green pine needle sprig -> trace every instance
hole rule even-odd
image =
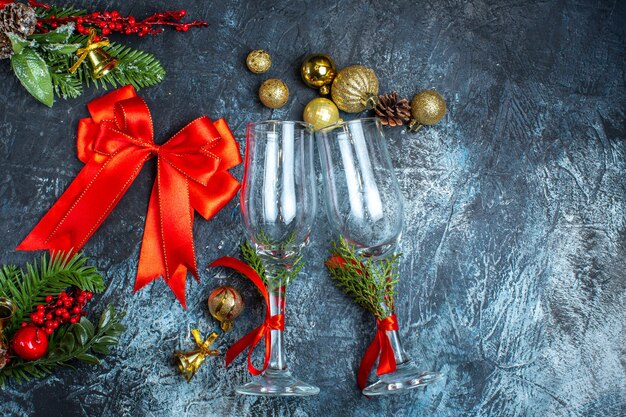
[[[394,288],[398,281],[398,261],[401,254],[395,254],[387,258],[375,261],[370,258],[366,258],[356,253],[355,247],[347,242],[344,238],[340,237],[339,242],[332,242],[331,259],[325,263],[336,286],[363,308],[371,313],[377,318],[382,320],[394,313],[394,298],[396,294]]]
[[[269,283],[267,276],[266,271],[261,258],[251,244],[246,239],[240,246],[242,257],[245,262],[257,272],[262,279],[266,287],[273,289],[287,285],[293,281],[301,271],[304,266],[304,262],[302,262],[302,256],[298,256],[291,264],[289,268],[275,268],[276,275]]]
[[[45,303],[45,296],[50,295],[56,295],[70,287],[74,286],[86,291],[98,293],[104,291],[104,282],[100,274],[95,267],[86,264],[87,258],[81,254],[73,254],[55,253],[49,258],[44,254],[38,262],[27,263],[24,269],[9,265],[0,268],[0,296],[11,299],[16,305],[17,309],[11,321],[5,330],[5,335],[11,334],[25,321],[30,321],[29,314],[36,309],[36,305]]]

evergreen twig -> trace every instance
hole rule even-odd
[[[397,265],[400,255],[395,254],[388,258],[382,260],[374,261],[370,258],[365,258],[357,254],[353,245],[349,244],[344,238],[340,237],[339,241],[332,243],[331,258],[325,263],[336,286],[349,296],[359,305],[371,313],[379,319],[383,319],[394,313],[394,298],[396,294],[394,288],[398,281]]]

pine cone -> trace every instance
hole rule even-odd
[[[400,99],[397,92],[395,90],[394,92],[380,96],[377,104],[375,108],[375,113],[380,119],[383,125],[396,126],[401,126],[410,119],[411,113],[410,105],[407,99]]]
[[[0,32],[16,34],[21,37],[26,37],[32,34],[35,30],[37,21],[35,9],[23,3],[10,3],[0,10]]]
[[[12,44],[8,36],[4,33],[0,32],[0,60],[10,58],[13,54]]]

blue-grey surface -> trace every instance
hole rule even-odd
[[[191,346],[188,330],[198,325],[206,332],[212,324],[205,307],[205,299],[215,285],[230,284],[240,287],[249,306],[232,333],[218,343],[221,350],[258,323],[263,308],[253,288],[227,272],[203,270],[201,286],[189,281],[189,309],[184,312],[162,280],[133,296],[132,290],[154,165],[146,166],[125,197],[84,249],[105,275],[109,289],[91,304],[94,311],[111,302],[127,311],[128,332],[101,368],[83,365],[22,386],[11,386],[0,392],[0,414],[10,416],[473,416],[617,416],[626,414],[625,331],[625,285],[626,277],[624,77],[626,3],[619,1],[341,1],[291,2],[79,1],[74,3],[94,9],[117,9],[140,16],[165,8],[186,8],[190,16],[208,19],[210,28],[129,41],[160,56],[169,74],[161,85],[141,91],[152,109],[158,139],[162,141],[197,115],[226,116],[241,143],[247,121],[266,119],[299,119],[304,106],[316,94],[301,83],[297,69],[306,53],[320,51],[331,53],[340,67],[358,63],[374,67],[384,91],[396,89],[409,98],[422,88],[434,87],[445,96],[450,111],[441,124],[413,136],[398,129],[388,131],[392,156],[407,204],[401,278],[396,305],[406,350],[426,367],[441,370],[446,378],[428,389],[390,398],[368,399],[359,394],[354,378],[359,361],[374,332],[374,321],[332,286],[322,265],[331,236],[323,211],[306,255],[307,267],[289,291],[287,340],[290,364],[299,377],[322,387],[320,396],[308,399],[262,399],[236,396],[233,387],[250,379],[242,358],[226,370],[221,357],[208,360],[191,384],[185,383],[170,361],[174,349]],[[85,103],[101,93],[90,90],[81,99],[57,103],[52,110],[34,102],[17,83],[5,61],[0,63],[0,248],[3,262],[23,262],[33,255],[13,251],[82,167],[76,158],[74,138],[78,119],[86,116]],[[195,231],[199,265],[205,265],[220,255],[236,255],[243,236],[235,200],[212,221],[196,220]],[[256,89],[266,77],[280,77],[288,83],[292,95],[287,107],[271,112],[256,100]],[[252,75],[243,66],[247,52],[260,47],[270,51],[275,63],[267,75]]]

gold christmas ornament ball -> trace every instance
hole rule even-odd
[[[303,120],[313,125],[315,131],[319,130],[337,123],[340,122],[339,111],[336,105],[329,99],[319,97],[310,101],[305,108],[303,114]]]
[[[445,101],[440,94],[433,90],[425,90],[415,95],[411,101],[411,109],[412,119],[408,127],[413,131],[419,130],[422,126],[429,125],[433,125],[439,122],[444,116],[446,112],[446,106]]]
[[[308,87],[319,89],[321,95],[328,95],[330,92],[330,86],[337,74],[335,64],[332,58],[323,54],[312,54],[307,56],[301,66],[301,75],[304,82]]]
[[[255,74],[259,74],[267,72],[270,68],[272,64],[271,56],[267,51],[260,49],[254,50],[249,53],[246,59],[246,64],[249,70]]]
[[[276,79],[268,79],[261,84],[258,94],[262,104],[271,109],[277,109],[283,107],[287,102],[289,98],[289,90],[286,84],[282,80]]]
[[[340,110],[350,113],[357,113],[375,107],[378,98],[379,84],[377,76],[373,70],[364,66],[358,65],[354,65],[345,68],[340,71],[335,78],[332,84],[332,99]]]
[[[211,315],[222,324],[220,325],[225,332],[232,328],[232,321],[240,315],[244,308],[244,303],[240,294],[235,288],[228,286],[222,286],[215,289],[210,295],[208,299],[208,307]]]

